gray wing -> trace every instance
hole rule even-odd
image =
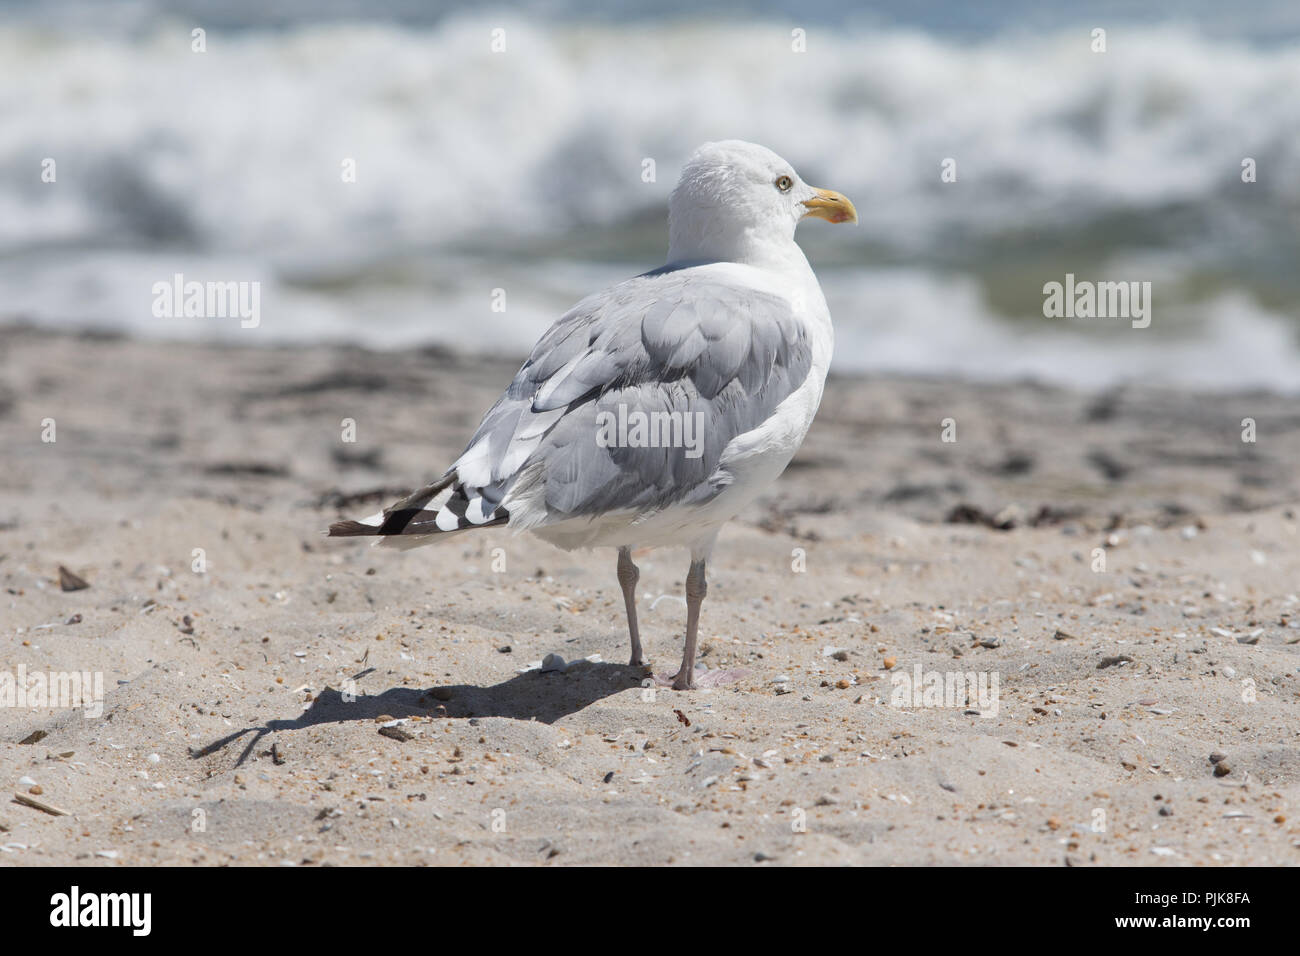
[[[623,510],[648,511],[679,503],[703,503],[718,494],[730,479],[715,473],[724,449],[732,439],[762,424],[780,403],[803,383],[811,369],[811,349],[806,331],[784,299],[687,268],[639,275],[580,303],[546,332],[496,405],[487,414],[455,467],[462,484],[479,490],[486,503],[499,504],[523,474],[544,484],[545,521]],[[688,415],[699,427],[701,442],[694,447],[606,447],[600,438],[603,423],[632,412]]]

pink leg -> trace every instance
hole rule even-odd
[[[746,672],[742,670],[711,670],[699,672],[695,670],[695,659],[697,651],[699,618],[702,602],[707,593],[707,587],[705,571],[706,562],[703,557],[693,558],[686,580],[687,624],[684,654],[679,671],[670,678],[656,675],[655,679],[658,683],[671,686],[675,691],[719,686],[744,678]]]
[[[645,664],[638,626],[635,600],[635,590],[639,577],[639,570],[632,561],[630,547],[620,547],[618,554],[617,575],[624,597],[631,644],[630,664],[634,666]]]

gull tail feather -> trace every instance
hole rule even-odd
[[[377,544],[405,549],[429,543],[436,537],[462,531],[505,524],[509,521],[509,513],[503,508],[494,505],[482,495],[483,489],[468,488],[460,483],[453,468],[436,481],[412,493],[381,512],[361,520],[343,520],[330,525],[326,535],[334,537],[371,536],[381,537]],[[436,507],[431,502],[449,492]]]

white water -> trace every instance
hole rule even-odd
[[[1225,387],[1300,388],[1297,312],[1259,301],[1257,286],[1291,282],[1300,185],[1300,46],[1260,47],[1176,28],[1113,29],[1107,54],[1090,53],[1086,30],[968,42],[897,30],[809,28],[808,53],[792,53],[788,23],[542,23],[504,14],[456,17],[415,30],[381,22],[209,33],[207,53],[191,53],[188,21],[152,21],[144,32],[57,29],[12,19],[0,28],[0,316],[61,325],[100,324],[148,336],[246,335],[215,320],[156,320],[149,311],[151,284],[180,271],[195,279],[262,281],[264,320],[253,341],[340,339],[393,347],[417,341],[522,352],[562,309],[598,284],[660,264],[665,200],[683,157],[702,140],[736,136],[763,142],[787,156],[809,180],[848,192],[863,214],[859,231],[802,228],[838,322],[840,369],[893,369],[1001,378],[1027,375],[1091,385],[1136,378]],[[1121,333],[1051,320],[1011,321],[989,306],[978,276],[1002,264],[988,248],[1011,235],[1066,250],[1022,280],[1028,289],[1101,261],[1111,277],[1157,279],[1154,328]],[[1229,278],[1197,297],[1167,291],[1211,268]],[[1243,155],[1258,159],[1260,181],[1247,187],[1237,177]],[[939,160],[957,158],[959,183],[939,184]],[[1113,217],[1151,229],[1133,247]],[[489,51],[491,28],[506,28],[507,53]],[[42,158],[57,160],[57,183],[40,182]],[[492,288],[510,294],[505,314],[489,310]],[[357,160],[357,183],[341,182],[343,159]],[[957,259],[953,269],[934,267],[936,248]],[[657,161],[656,181],[642,182],[644,159]]]

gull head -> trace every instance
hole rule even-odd
[[[669,200],[670,262],[703,259],[748,262],[789,253],[798,221],[806,217],[820,218],[834,223],[857,222],[855,206],[840,193],[807,185],[787,161],[763,146],[737,140],[705,143],[688,160]]]

